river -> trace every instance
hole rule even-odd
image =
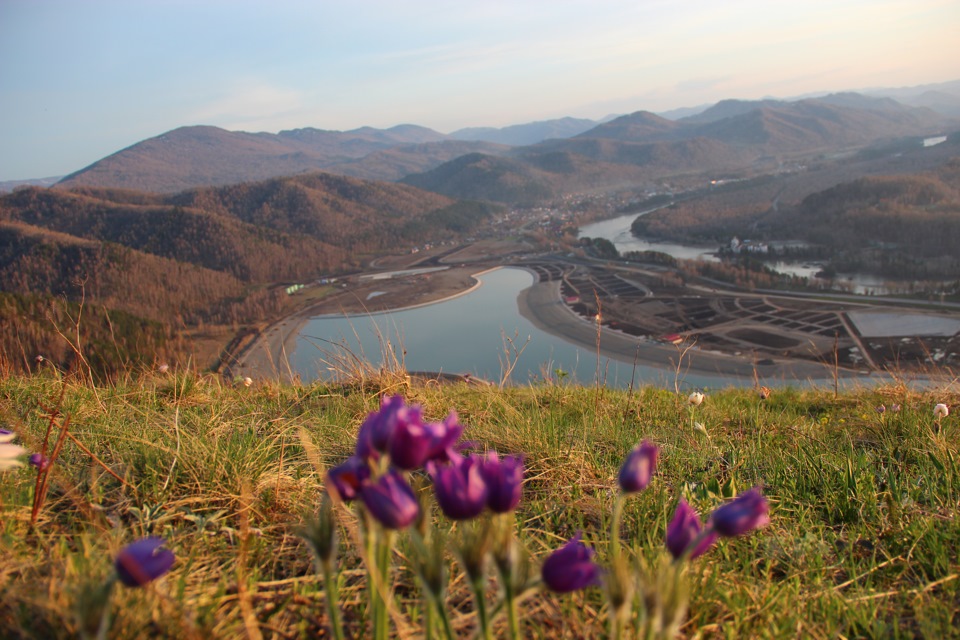
[[[631,382],[673,389],[677,371],[602,357],[598,360],[596,352],[583,349],[539,329],[519,313],[517,298],[520,292],[534,284],[534,276],[524,269],[501,268],[478,276],[482,285],[465,295],[422,307],[377,314],[354,316],[321,316],[310,319],[301,330],[290,358],[291,368],[305,380],[347,378],[360,362],[378,366],[398,360],[407,371],[425,371],[472,375],[498,383],[508,368],[514,366],[508,382],[519,384],[541,382],[547,377],[586,385],[595,384],[599,368],[601,381],[608,386],[626,388]],[[680,389],[710,389],[752,384],[752,380],[686,373],[679,376]]]
[[[585,225],[580,228],[579,237],[604,238],[612,242],[620,253],[631,251],[658,251],[672,256],[677,259],[719,261],[716,254],[718,246],[693,245],[654,241],[635,237],[631,232],[631,225],[636,218],[660,209],[659,208],[637,213],[633,213],[606,220]],[[863,295],[886,295],[908,290],[910,282],[893,282],[874,275],[855,273],[838,273],[834,279],[834,288],[840,291]],[[806,261],[778,261],[768,263],[771,269],[787,275],[812,278],[822,269],[823,265]]]

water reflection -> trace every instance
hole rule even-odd
[[[311,319],[302,329],[290,359],[292,368],[305,380],[336,378],[338,373],[363,362],[377,366],[395,359],[409,371],[426,371],[474,375],[497,382],[512,365],[511,382],[523,384],[542,380],[545,376],[556,378],[558,371],[564,371],[566,381],[593,384],[599,367],[601,380],[609,386],[626,387],[632,383],[673,388],[675,373],[662,368],[638,365],[602,357],[598,365],[597,353],[576,346],[537,328],[519,313],[517,299],[519,292],[535,283],[533,275],[523,269],[503,268],[479,276],[481,286],[466,295],[428,306],[379,314],[356,316],[324,316]],[[684,375],[681,384],[682,388],[735,386],[752,382],[707,375]]]
[[[648,211],[630,214],[586,225],[580,228],[579,237],[604,238],[611,241],[621,254],[628,251],[657,251],[668,254],[677,259],[715,261],[720,261],[716,254],[718,246],[703,246],[661,242],[637,238],[631,234],[631,225],[637,217],[658,210],[652,209]],[[863,295],[887,295],[911,290],[910,281],[898,281],[862,273],[838,273],[833,280],[833,289]],[[813,279],[817,273],[823,269],[823,265],[806,261],[782,261],[767,263],[773,270],[788,275]],[[780,245],[798,244],[783,241]]]
[[[717,246],[698,246],[648,240],[635,237],[630,230],[634,219],[658,209],[651,210],[627,215],[586,225],[580,228],[580,237],[604,238],[611,241],[621,254],[630,251],[656,251],[668,254],[678,259],[716,261],[720,261],[715,254]]]

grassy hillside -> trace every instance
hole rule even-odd
[[[631,392],[558,385],[506,388],[411,383],[398,376],[347,385],[231,387],[189,372],[133,373],[114,385],[94,387],[59,378],[47,367],[34,376],[0,375],[0,421],[30,451],[41,451],[50,424],[48,456],[66,424],[70,432],[49,472],[46,499],[34,510],[36,468],[4,471],[0,489],[0,634],[6,637],[69,637],[78,634],[81,618],[98,625],[97,590],[112,573],[112,561],[124,544],[146,536],[160,536],[177,556],[169,574],[141,589],[118,587],[114,590],[110,638],[330,637],[326,591],[300,535],[303,519],[319,509],[323,472],[352,454],[359,425],[384,395],[401,394],[437,421],[455,409],[475,450],[524,455],[525,483],[511,528],[531,557],[533,579],[546,556],[580,530],[600,566],[611,566],[611,524],[620,465],[633,446],[646,438],[660,447],[659,467],[649,487],[624,501],[618,556],[651,567],[662,566],[666,526],[681,496],[703,515],[749,487],[760,487],[770,504],[770,525],[741,537],[724,539],[698,559],[684,562],[681,580],[689,591],[689,611],[682,628],[683,637],[958,637],[960,590],[960,430],[955,413],[935,422],[934,403],[957,406],[960,395],[954,380],[919,394],[899,385],[835,395],[821,390],[777,389],[765,401],[753,390],[710,391],[697,408],[670,392],[648,387]],[[519,637],[604,637],[607,631],[606,589],[600,586],[561,595],[535,590],[520,604]],[[367,582],[353,509],[338,507],[339,610],[349,637],[370,637]],[[390,619],[397,637],[420,637],[423,621],[422,597],[411,564],[411,531],[401,531],[390,563],[395,609]],[[444,601],[455,637],[467,637],[476,630],[477,617],[459,561],[450,547],[438,546],[450,586]],[[495,606],[500,582],[490,563],[484,584],[497,638],[510,635],[505,616]],[[432,536],[474,530],[468,523],[453,523],[434,511]],[[414,483],[428,496],[430,483],[417,471]],[[651,606],[658,588],[647,582]]]

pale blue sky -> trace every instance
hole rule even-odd
[[[367,125],[384,128],[405,122],[447,133],[466,126],[501,126],[565,116],[600,118],[608,114],[692,106],[729,98],[790,97],[810,92],[917,85],[960,78],[960,2],[956,0],[553,0],[381,0],[295,1],[285,0],[0,0],[0,181],[67,174],[127,146],[182,125],[207,124],[235,130],[274,132],[299,127],[345,130]]]

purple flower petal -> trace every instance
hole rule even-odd
[[[403,478],[398,472],[391,470],[382,476],[375,482],[365,481],[360,486],[359,495],[370,514],[387,529],[402,529],[413,523],[419,515],[420,507],[416,495]]]
[[[135,587],[142,586],[163,575],[171,568],[175,560],[175,556],[172,551],[162,548],[165,542],[162,538],[153,537],[140,540],[132,543],[123,548],[115,559],[115,570],[121,582],[129,587]]]
[[[406,405],[404,400],[400,395],[382,399],[381,407],[378,411],[370,413],[362,424],[359,431],[356,454],[363,459],[378,458],[380,453],[387,453],[392,439],[396,430],[401,423],[419,423],[421,419],[419,407]]]
[[[30,456],[29,461],[30,464],[38,469],[38,470],[43,471],[50,467],[51,461],[45,456],[40,453],[35,453]]]
[[[753,530],[764,526],[770,522],[769,515],[769,506],[766,498],[762,496],[758,489],[753,488],[718,508],[711,515],[709,523],[718,534],[725,537],[731,537],[741,535]]]
[[[361,483],[369,477],[370,471],[368,463],[363,459],[355,455],[349,458],[339,465],[329,470],[327,474],[328,482],[332,484],[344,502],[349,502],[357,498]]]
[[[696,540],[700,537],[703,530],[703,526],[697,512],[681,497],[673,518],[667,527],[666,538],[666,546],[668,550],[675,559],[679,559]],[[716,532],[712,532],[701,538],[695,548],[690,551],[689,558],[693,559],[705,553],[714,543],[718,537]]]
[[[418,468],[430,460],[450,460],[450,452],[463,430],[463,426],[458,424],[455,412],[451,413],[445,421],[424,424],[417,420],[401,420],[394,431],[389,448],[391,462],[400,469],[409,470]]]
[[[459,457],[447,465],[439,465],[433,462],[427,466],[433,480],[437,502],[445,515],[453,520],[464,520],[473,518],[480,514],[486,505],[488,493],[488,489],[481,471],[481,459],[473,454],[467,457]]]
[[[645,440],[631,451],[621,467],[618,478],[619,484],[624,493],[632,493],[644,490],[649,484],[656,469],[659,447]]]
[[[551,553],[543,563],[541,573],[544,584],[552,591],[559,593],[565,593],[583,589],[598,584],[600,579],[600,567],[593,562],[594,550],[585,546],[580,540],[582,535],[579,531],[574,537],[563,546]]]
[[[481,464],[481,472],[488,490],[487,505],[494,513],[505,513],[513,511],[518,505],[522,496],[522,487],[524,471],[522,456],[508,456],[500,460],[496,452],[491,452]]]

